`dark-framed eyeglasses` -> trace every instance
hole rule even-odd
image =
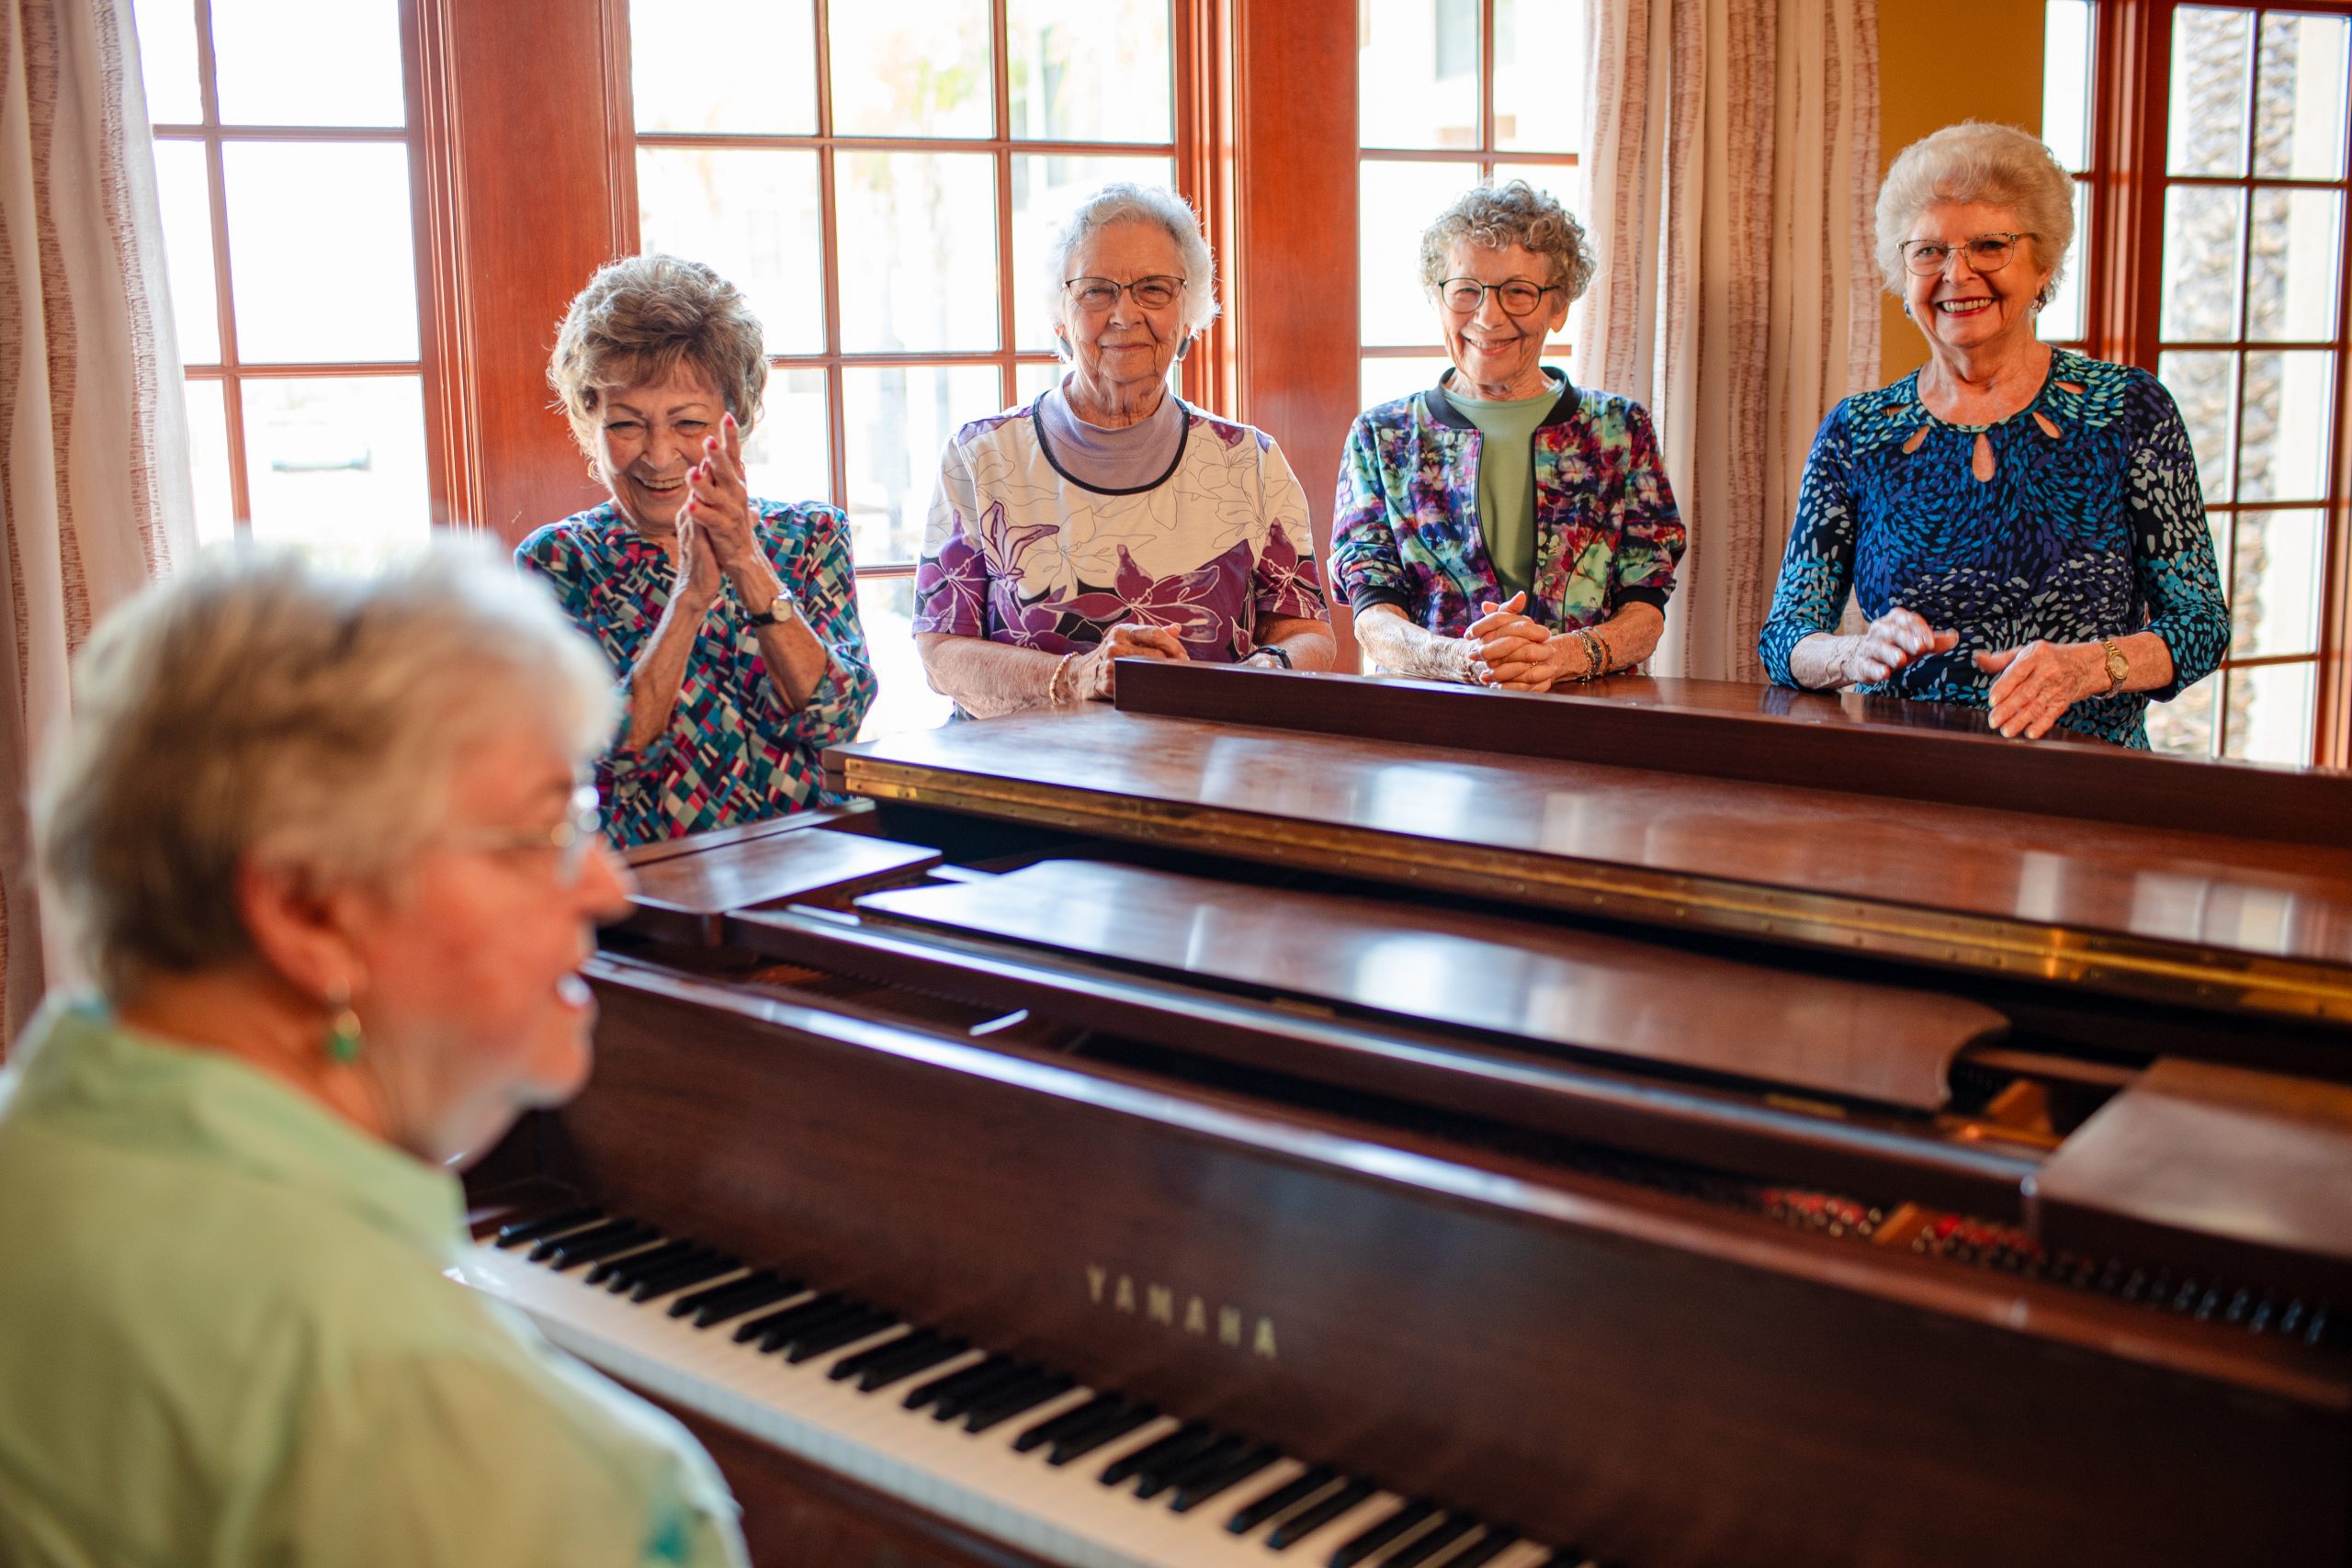
[[[1081,276],[1066,279],[1064,285],[1080,309],[1093,313],[1110,310],[1123,293],[1132,295],[1137,305],[1149,310],[1164,309],[1182,296],[1187,282],[1182,277],[1160,275],[1145,276],[1125,284],[1097,276]]]
[[[1448,309],[1464,315],[1475,314],[1481,307],[1487,292],[1495,294],[1506,314],[1521,318],[1537,310],[1546,294],[1559,290],[1557,286],[1544,286],[1526,279],[1510,279],[1499,284],[1487,284],[1470,277],[1453,277],[1440,281],[1437,291]]]
[[[577,886],[590,851],[601,841],[602,818],[596,788],[584,783],[570,795],[565,817],[549,826],[534,828],[486,829],[454,836],[447,841],[455,847],[478,852],[511,854],[548,853],[551,856],[556,885],[567,889]]]
[[[1955,250],[1962,252],[1973,271],[1980,275],[1996,272],[2006,266],[2014,256],[2017,242],[2025,238],[2040,238],[2030,231],[1996,231],[1977,235],[1957,244],[1933,240],[1907,242],[1902,246],[1906,266],[1915,276],[1930,276],[1944,273]]]

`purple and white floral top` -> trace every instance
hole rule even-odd
[[[1128,491],[1096,490],[1064,472],[1043,437],[1034,403],[971,422],[944,448],[916,583],[915,631],[975,637],[1057,654],[1095,646],[1112,626],[1131,620],[1172,629],[1195,660],[1235,662],[1256,648],[1255,628],[1265,615],[1328,619],[1304,492],[1272,439],[1249,426],[1215,418],[1189,406],[1174,459],[1154,482]]]

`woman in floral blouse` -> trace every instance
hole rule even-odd
[[[566,610],[620,671],[628,717],[598,769],[606,822],[620,843],[632,845],[791,813],[820,803],[823,750],[854,739],[876,691],[857,613],[844,515],[827,504],[763,502],[748,494],[741,441],[760,415],[767,370],[761,328],[738,290],[702,264],[650,254],[608,264],[573,300],[560,329],[548,376],[610,501],[536,531],[516,550],[518,563],[549,581]]]
[[[1358,639],[1383,669],[1398,673],[1540,692],[1639,663],[1657,643],[1686,536],[1645,412],[1630,399],[1578,388],[1540,362],[1544,346],[1589,283],[1594,265],[1578,221],[1549,196],[1517,181],[1466,191],[1422,235],[1421,271],[1453,367],[1431,389],[1368,410],[1356,420],[1342,458],[1333,526],[1332,577],[1353,608]]]
[[[1060,384],[1034,401],[964,425],[944,449],[917,584],[916,639],[932,684],[973,718],[1112,696],[1115,659],[1139,657],[1327,669],[1335,656],[1302,491],[1274,442],[1260,431],[1192,409],[1168,390],[1170,367],[1216,312],[1213,261],[1190,207],[1167,188],[1117,183],[1090,197],[1049,245],[1046,266],[1057,347],[1071,367]]]

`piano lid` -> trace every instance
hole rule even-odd
[[[1040,713],[888,738],[829,752],[838,785],[870,797],[1611,916],[2069,984],[2194,1007],[2352,1022],[2352,850],[2337,840],[2352,812],[2352,777],[2162,761],[2086,747],[2043,748],[1967,733],[1896,732],[1855,716],[1833,725],[1792,716],[1645,708],[1321,677],[1273,677],[1291,702],[1269,719],[1311,719],[1322,731],[1122,711]],[[1385,710],[1400,695],[1442,716],[1449,744],[1327,732]],[[1229,705],[1253,672],[1202,670],[1189,682]],[[1600,756],[1573,754],[1604,735],[1611,742]]]
[[[731,911],[824,892],[869,886],[881,879],[936,865],[942,858],[936,851],[875,837],[813,828],[749,836],[733,836],[680,853],[662,845],[662,853],[642,859],[632,856],[636,885],[629,925],[650,935],[708,945],[718,942],[718,917]]]
[[[1948,1066],[1962,1049],[2006,1032],[2007,1020],[1988,1007],[1938,995],[1820,978],[1493,916],[1427,911],[1371,899],[1264,889],[1096,862],[1043,861],[985,883],[891,890],[858,897],[857,908],[910,922],[1404,1018],[1426,1024],[1503,1034],[1519,1043],[1558,1047],[1934,1113],[1946,1105]]]

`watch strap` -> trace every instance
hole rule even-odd
[[[2108,636],[2100,640],[2104,651],[2106,670],[2109,677],[2109,685],[2104,695],[2111,696],[2120,692],[2130,672],[2129,661],[2117,638]]]

